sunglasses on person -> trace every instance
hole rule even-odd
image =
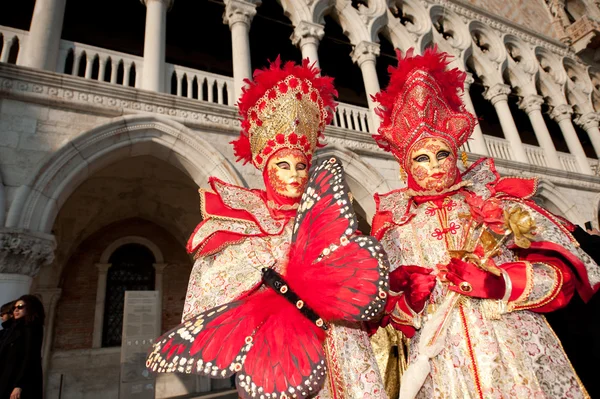
[[[25,305],[23,304],[17,304],[19,305],[15,305],[13,308],[13,310],[19,309],[20,310],[24,309],[25,307]]]

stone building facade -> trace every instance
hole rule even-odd
[[[247,187],[262,187],[262,177],[253,167],[236,164],[229,142],[238,134],[240,126],[234,104],[252,70],[251,50],[266,44],[251,42],[250,29],[263,21],[253,18],[269,0],[222,0],[223,21],[230,28],[232,77],[165,62],[167,15],[171,7],[185,7],[170,0],[141,0],[146,9],[143,57],[61,38],[67,0],[36,0],[29,30],[0,25],[0,299],[3,303],[29,291],[42,296],[48,315],[43,353],[46,376],[46,398],[117,398],[120,348],[111,341],[110,331],[118,283],[161,291],[163,331],[179,323],[191,261],[184,248],[188,236],[199,221],[197,187],[205,187],[209,176]],[[346,57],[358,66],[366,99],[363,107],[340,102],[334,123],[327,128],[328,145],[317,155],[341,157],[360,217],[369,223],[376,209],[372,196],[401,186],[396,162],[376,146],[369,134],[378,127],[370,97],[384,85],[377,69],[382,45],[420,52],[434,44],[455,56],[453,65],[469,73],[464,102],[474,113],[484,105],[494,114],[486,116],[465,148],[471,161],[483,156],[494,156],[501,174],[541,177],[538,200],[555,213],[581,225],[590,220],[597,228],[600,202],[600,181],[597,155],[600,151],[600,57],[597,52],[600,15],[599,3],[589,0],[484,1],[480,0],[276,0],[293,32],[289,40],[306,57],[319,64],[319,46],[327,30],[325,24],[335,24],[344,34],[352,50]],[[229,384],[197,379],[166,378],[158,383],[157,397],[170,397],[191,392],[208,392],[224,388]],[[527,122],[531,134],[525,138],[520,121]],[[134,259],[146,259],[146,265],[136,264]]]

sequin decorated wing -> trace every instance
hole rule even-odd
[[[294,306],[271,289],[248,296],[242,300],[208,310],[168,332],[158,339],[147,359],[146,368],[155,372],[172,372],[200,374],[213,378],[227,378],[236,373],[236,384],[240,396],[245,399],[257,398],[262,394],[270,398],[291,397],[304,398],[321,388],[326,369],[323,350],[324,332],[301,314]]]
[[[352,207],[341,163],[337,158],[332,157],[322,162],[314,171],[301,201],[294,228],[293,241],[285,277],[293,290],[326,321],[342,319],[353,321],[369,320],[375,317],[383,309],[387,296],[389,263],[380,243],[374,237],[356,235],[357,219]]]
[[[148,369],[157,372],[170,372],[191,373],[226,379],[241,369],[241,360],[251,347],[249,343],[256,332],[268,316],[266,312],[260,311],[259,303],[269,298],[264,298],[264,294],[258,294],[238,301],[210,309],[188,320],[157,339],[147,359],[146,365]]]

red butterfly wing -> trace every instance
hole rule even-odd
[[[313,172],[306,191],[303,195],[294,227],[294,233],[289,262],[287,266],[286,278],[292,290],[310,306],[315,312],[328,321],[342,319],[353,321],[369,320],[375,317],[383,308],[387,298],[389,265],[387,257],[380,244],[375,238],[368,236],[353,236],[356,232],[357,220],[348,194],[349,190],[344,180],[341,162],[333,156],[323,162]]]
[[[292,240],[293,246],[290,258],[299,257],[309,262],[317,258],[324,248],[338,241],[343,235],[350,236],[356,231],[358,224],[348,195],[349,191],[344,178],[344,172],[340,163],[336,158],[332,157],[319,164],[312,173],[305,191],[302,197],[295,222]]]
[[[242,368],[236,376],[238,391],[243,399],[292,397],[303,399],[321,390],[326,373],[326,366],[323,345],[325,336],[324,331],[317,327],[300,313],[295,307],[279,297],[285,302],[279,307],[279,311],[267,320],[253,338],[252,348],[245,357]]]
[[[172,372],[193,373],[212,377],[225,378],[230,376],[240,370],[243,362],[244,355],[250,350],[252,338],[273,310],[271,306],[264,306],[272,301],[272,297],[279,298],[277,294],[271,291],[266,291],[249,296],[245,299],[210,309],[188,320],[184,323],[166,333],[158,339],[147,359],[146,365],[148,369],[157,372]]]

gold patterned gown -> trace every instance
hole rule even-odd
[[[185,320],[213,307],[233,301],[260,288],[262,276],[260,270],[288,257],[292,232],[293,218],[286,225],[272,217],[263,199],[254,191],[218,182],[213,188],[222,201],[231,209],[241,209],[251,212],[259,225],[211,214],[202,206],[204,220],[192,237],[193,242],[199,243],[218,231],[241,232],[249,235],[256,234],[259,230],[271,232],[268,236],[260,237],[247,236],[235,243],[229,244],[212,254],[197,259],[191,273],[186,296],[183,318]],[[367,333],[359,323],[351,324],[331,323],[325,343],[325,348],[329,373],[323,388],[316,397],[326,399],[387,398]]]
[[[542,314],[534,312],[555,300],[568,277],[552,264],[532,262],[527,271],[527,287],[521,296],[508,304],[508,313],[492,315],[486,310],[494,300],[477,299],[463,296],[459,304],[450,313],[444,347],[440,353],[430,360],[431,371],[417,397],[422,398],[589,398],[580,382],[555,335]],[[460,248],[465,237],[465,214],[470,213],[464,194],[459,191],[447,197],[439,207],[429,201],[416,207],[401,189],[379,197],[378,212],[391,212],[393,227],[389,227],[380,241],[387,251],[392,271],[404,265],[415,265],[437,269],[439,265],[446,265],[450,260],[449,250]],[[600,269],[551,215],[539,213],[539,209],[526,205],[524,199],[506,197],[502,198],[502,206],[507,209],[517,204],[529,211],[537,224],[535,242],[551,248],[562,248],[567,256],[572,256],[585,276],[579,278],[588,279],[587,287],[597,287],[600,281]],[[422,315],[396,314],[397,319],[417,329],[410,343],[409,364],[417,359],[421,326],[447,295],[447,287],[439,280]],[[500,180],[491,160],[485,160],[472,168],[462,179],[473,182],[467,189],[485,198],[494,194],[494,185]],[[495,259],[497,264],[518,260],[518,256],[508,245],[503,248],[500,256]],[[592,291],[582,288],[590,296]]]

